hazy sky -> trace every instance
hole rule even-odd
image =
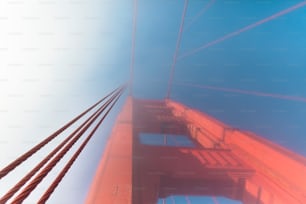
[[[132,1],[104,0],[5,0],[0,3],[0,168],[37,143],[114,88],[128,79],[131,45],[132,23]],[[233,126],[253,131],[306,156],[306,102],[267,97],[263,97],[181,86],[179,82],[294,96],[306,97],[306,5],[292,12],[182,59],[177,62],[172,93],[172,98],[212,115],[222,121]],[[136,97],[164,99],[184,3],[184,0],[139,0],[138,11],[135,59],[135,79],[134,88]],[[271,1],[218,0],[214,1],[190,0],[185,21],[187,28],[183,33],[180,55],[217,39],[303,1],[299,0]],[[50,199],[50,203],[82,203],[93,173],[102,152],[105,138],[110,128],[114,113],[99,136],[94,138]],[[0,195],[34,164],[35,159],[41,158],[47,150],[41,152],[11,175],[1,181]],[[26,203],[33,203],[60,168],[56,167],[51,174],[28,199]],[[210,8],[191,25],[195,16],[210,3]],[[50,150],[56,141],[48,146]]]
[[[67,1],[63,0],[41,1],[32,0],[22,1],[0,1],[0,139],[0,168],[56,130],[107,93],[128,79],[128,68],[130,50],[131,3],[124,4],[120,1]],[[103,138],[94,139],[80,157],[80,163],[76,162],[77,168],[73,167],[61,185],[50,200],[51,203],[80,203],[84,198],[92,175],[103,148],[104,142]],[[46,150],[40,152],[6,178],[1,180],[0,195],[4,192],[26,172],[54,146],[58,141],[49,144]],[[43,192],[52,179],[49,177],[30,196],[26,203],[35,203],[38,194]],[[125,56],[126,60],[118,63],[117,57]],[[50,174],[54,176],[61,168],[56,168]],[[87,149],[90,153],[86,154]]]

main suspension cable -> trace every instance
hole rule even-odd
[[[93,105],[75,118],[49,136],[31,149],[22,155],[5,167],[0,171],[0,180],[18,166],[25,161],[35,153],[51,141],[55,138],[61,133],[82,117],[93,109],[99,104],[120,88],[117,88],[106,96]]]
[[[110,104],[113,100],[114,102],[115,97],[113,97],[105,104],[104,104],[102,108],[96,116],[84,127],[82,129],[60,152],[47,164],[47,166],[42,169],[38,175],[34,177],[34,178],[16,197],[12,202],[13,203],[21,203],[37,186],[48,174],[63,157],[71,148],[80,138],[96,120],[101,114]],[[123,89],[120,89],[119,93],[116,94],[116,95],[122,92]]]
[[[0,199],[0,203],[4,203],[5,202],[13,196],[18,190],[36,174],[52,157],[66,144],[75,136],[77,132],[78,132],[90,121],[94,118],[94,116],[98,114],[103,108],[108,101],[109,103],[111,99],[115,97],[119,94],[121,89],[116,89],[115,91],[117,92],[104,104],[97,110],[84,122],[75,130],[62,142],[51,152],[38,164],[25,176],[13,187],[3,196]]]
[[[120,93],[112,104],[111,106],[103,116],[95,127],[87,137],[82,144],[71,158],[69,161],[59,174],[40,199],[39,198],[38,204],[44,204],[49,198],[66,174],[82,151],[85,147],[94,134],[100,126],[106,117],[112,109],[117,102],[120,97],[122,93]]]

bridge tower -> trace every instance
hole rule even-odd
[[[86,202],[90,204],[106,203],[113,204],[131,203],[136,204],[155,204],[159,198],[165,198],[172,195],[193,195],[222,196],[241,201],[245,204],[271,204],[306,203],[306,159],[253,133],[233,128],[215,119],[208,115],[189,108],[177,102],[170,100],[158,101],[137,99],[129,97],[118,117],[95,175]]]

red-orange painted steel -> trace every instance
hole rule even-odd
[[[105,152],[99,165],[90,190],[87,198],[86,203],[95,204],[121,204],[125,203],[128,204],[132,203],[132,101],[130,97],[126,102],[126,103],[122,111],[118,117],[116,123],[114,127],[111,135],[106,145]]]
[[[89,192],[86,202],[91,204],[100,203],[112,203],[155,204],[159,198],[164,198],[174,195],[193,195],[222,196],[241,201],[246,204],[306,204],[306,159],[252,133],[240,130],[234,129],[207,115],[170,100],[158,101],[133,99],[130,96],[117,120]],[[177,139],[175,145],[169,146],[170,142],[164,143],[163,138],[159,145],[148,144],[141,142],[140,136],[146,134],[154,140],[161,134],[168,135]],[[194,144],[191,146],[180,146],[178,142],[183,134]]]

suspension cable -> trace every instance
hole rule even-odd
[[[59,174],[40,199],[39,198],[38,204],[44,204],[48,199],[54,191],[71,167],[84,148],[92,137],[99,127],[116,103],[120,97],[122,93],[120,93],[112,104],[111,106],[103,116],[95,127],[87,137],[79,148],[71,158],[69,161]]]
[[[254,28],[279,17],[289,13],[293,11],[302,7],[306,6],[306,1],[303,1],[301,2],[281,11],[270,16],[261,20],[244,27],[236,31],[230,33],[222,37],[203,45],[195,49],[182,54],[182,55],[178,57],[178,60],[185,58],[185,57],[193,55],[201,51],[202,50],[231,38],[240,34],[244,32]]]
[[[110,104],[113,100],[114,102],[114,98],[113,96],[112,100],[107,102],[95,117],[84,127],[82,129],[73,139],[73,140],[68,143],[56,156],[56,157],[51,160],[47,165],[47,166],[43,168],[37,176],[35,176],[33,180],[23,189],[21,193],[20,192],[12,202],[13,203],[18,204],[16,203],[20,203],[30,195],[30,194],[37,186],[48,174],[63,157],[71,148],[80,138],[96,120],[101,114]],[[120,89],[119,93],[121,93],[124,89]]]
[[[290,100],[295,101],[306,102],[306,98],[304,97],[294,96],[286,95],[271,93],[257,91],[249,90],[236,89],[232,88],[220,87],[205,85],[188,83],[184,82],[175,82],[176,85],[183,86],[192,87],[202,89],[218,91],[225,92],[242,94],[255,96],[264,97],[268,97],[280,99],[285,100]]]
[[[214,4],[216,0],[211,0],[208,4],[207,3],[203,9],[201,9],[201,11],[197,13],[187,25],[186,27],[185,25],[184,31],[186,32],[191,26],[192,25],[195,23],[195,20],[196,22],[199,18],[200,17]]]
[[[52,157],[66,144],[76,135],[76,133],[80,131],[87,123],[93,119],[95,115],[96,115],[102,110],[106,103],[110,101],[110,100],[118,95],[120,90],[116,89],[117,91],[112,98],[108,99],[108,101],[104,104],[97,110],[84,122],[75,130],[62,142],[51,152],[38,164],[25,176],[13,187],[3,196],[0,199],[0,203],[4,203],[5,202],[13,196],[18,190],[36,174]]]
[[[133,87],[134,75],[135,57],[135,46],[136,36],[137,20],[138,0],[134,0],[133,3],[133,9],[134,9],[133,13],[132,38],[131,54],[130,65],[130,72],[129,89],[129,93],[132,97],[133,93]]]
[[[93,105],[75,118],[49,136],[41,142],[25,153],[19,157],[11,163],[5,167],[0,171],[0,180],[18,166],[25,161],[35,153],[51,141],[55,138],[61,133],[82,117],[93,109],[99,104],[107,98],[112,94],[120,88],[117,88],[106,96]]]
[[[181,42],[182,34],[184,26],[184,21],[187,10],[188,4],[188,0],[185,0],[184,7],[182,15],[181,22],[178,34],[178,36],[176,44],[176,48],[174,53],[173,60],[170,71],[170,77],[169,77],[167,93],[166,98],[169,99],[171,94],[172,85],[175,69],[177,58]]]

